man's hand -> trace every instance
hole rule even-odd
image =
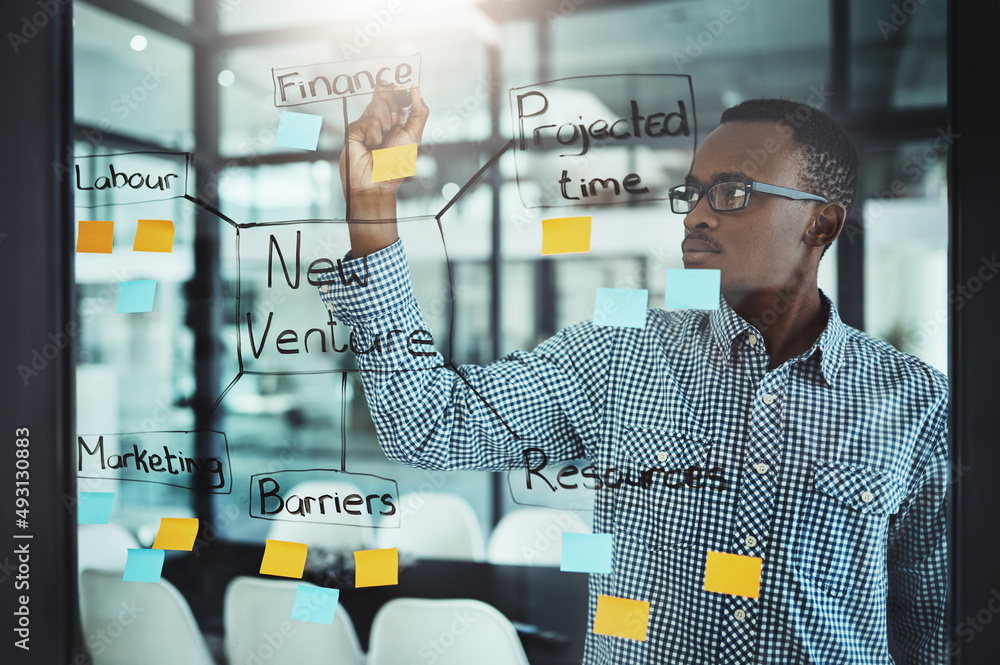
[[[409,113],[397,102],[396,92],[404,89],[400,87],[381,86],[372,94],[372,99],[359,119],[348,125],[345,140],[345,150],[341,153],[340,166],[341,179],[348,205],[348,215],[353,257],[359,258],[390,245],[398,239],[395,222],[397,189],[404,179],[397,179],[372,183],[373,155],[374,150],[419,143],[429,112],[416,85],[409,88],[412,101]]]

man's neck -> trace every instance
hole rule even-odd
[[[827,315],[823,310],[817,286],[815,281],[808,281],[791,288],[779,288],[734,294],[728,293],[724,294],[728,303],[739,316],[756,327],[764,337],[765,346],[770,356],[769,371],[809,349],[822,333],[827,323]]]

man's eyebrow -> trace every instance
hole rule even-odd
[[[739,171],[726,171],[722,172],[716,172],[711,175],[711,180],[713,183],[739,181],[750,181],[751,179],[745,172]]]
[[[750,181],[751,179],[745,172],[739,171],[726,171],[722,172],[715,172],[710,175],[710,183],[740,181]],[[701,185],[701,179],[690,173],[685,176],[685,184],[694,185]]]

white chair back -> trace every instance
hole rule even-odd
[[[368,665],[402,665],[419,662],[432,662],[439,665],[529,665],[515,629],[509,620],[493,607],[478,600],[461,599],[449,600],[433,600],[402,598],[390,601],[381,608],[374,619],[370,642]]]
[[[140,547],[135,536],[123,526],[115,523],[106,524],[84,524],[78,525],[78,570],[92,569],[124,571],[127,558],[127,549]]]
[[[591,529],[577,514],[567,511],[545,508],[527,508],[511,511],[504,516],[491,533],[487,550],[487,559],[490,563],[508,565],[545,566],[559,566],[561,561],[562,533],[590,533]]]
[[[422,495],[418,493],[408,493],[401,496],[399,501],[401,508],[399,529],[378,529],[378,547],[383,548],[397,547],[401,555],[408,555],[423,559],[485,561],[485,552],[483,530],[473,509],[467,500],[458,495],[447,493],[437,493]]]
[[[291,618],[298,581],[265,579],[253,577],[237,577],[231,581],[226,590],[224,611],[225,647],[229,665],[363,665],[365,661],[353,624],[343,606],[337,605],[332,626]]]
[[[186,601],[173,585],[165,580],[153,583],[122,581],[122,572],[87,569],[80,574],[80,600],[83,635],[95,665],[174,665],[181,662],[187,665],[215,665],[210,652]]]

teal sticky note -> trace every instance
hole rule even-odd
[[[644,289],[629,289],[597,288],[593,321],[596,326],[607,326],[641,328],[645,326],[648,303],[648,291]]]
[[[294,604],[291,615],[292,619],[331,625],[339,602],[339,589],[319,587],[306,584],[298,584]]]
[[[610,573],[612,569],[612,534],[596,533],[585,534],[577,533],[562,533],[562,554],[560,570],[570,572],[601,573]]]
[[[717,269],[667,269],[665,309],[696,309],[715,310],[719,308],[721,282],[721,271]]]
[[[282,111],[280,117],[276,140],[276,145],[314,151],[317,149],[323,118],[319,115]]]
[[[126,566],[124,571],[123,580],[134,582],[158,582],[161,576],[164,559],[164,550],[140,549],[128,548]]]
[[[109,522],[114,503],[115,494],[111,492],[80,492],[77,507],[77,524],[105,524]]]
[[[120,282],[117,309],[117,313],[134,313],[151,312],[155,294],[156,280],[136,280]]]

